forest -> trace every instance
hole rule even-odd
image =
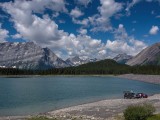
[[[145,74],[160,75],[160,66],[149,65],[139,66],[129,66],[124,64],[120,64],[116,62],[115,61],[110,59],[106,59],[106,60],[99,61],[97,62],[93,62],[89,63],[74,67],[60,68],[56,68],[45,70],[27,70],[23,69],[9,68],[0,68],[0,75],[112,75],[129,74]]]

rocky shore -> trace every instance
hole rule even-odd
[[[143,75],[129,74],[123,74],[125,75],[120,75],[116,77],[123,78],[133,80],[138,80],[139,81],[151,83],[156,84],[160,84],[160,75]]]
[[[100,120],[113,120],[117,117],[115,116],[121,115],[126,108],[127,106],[132,105],[138,104],[149,103],[153,104],[156,108],[156,112],[159,113],[160,113],[160,94],[155,94],[157,95],[150,96],[149,98],[145,99],[116,99],[104,100],[92,103],[76,106],[62,109],[54,111],[53,111],[46,113],[47,116],[54,117],[62,117],[66,118],[70,116],[79,117],[84,117],[85,119],[88,118],[88,120],[93,120],[91,119]]]

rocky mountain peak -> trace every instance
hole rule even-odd
[[[45,69],[54,68],[65,67],[69,66],[67,63],[60,58],[59,58],[48,48],[42,48],[34,43],[32,42],[12,43],[10,42],[0,43],[0,66],[6,67],[8,68],[12,68],[13,66],[17,68],[24,69]]]
[[[127,53],[123,53],[119,54],[112,59],[119,63],[125,64],[126,62],[132,58],[132,56],[130,55],[125,54]]]
[[[81,58],[77,55],[71,58],[69,58],[65,61],[72,66],[76,66],[87,63],[91,62],[95,62],[98,60],[96,58],[92,59],[87,58],[89,59],[83,59]]]

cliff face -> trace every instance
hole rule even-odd
[[[127,64],[132,66],[137,65],[160,65],[160,43],[157,43],[153,45],[148,47],[140,52],[140,53],[128,61]]]
[[[50,49],[46,48],[42,48],[39,46],[38,46],[32,42],[20,43],[13,43],[7,42],[5,43],[1,43],[0,46],[0,66],[6,67],[8,68],[15,67],[13,68],[28,69],[44,69],[55,68],[66,67],[68,66],[65,61],[64,61],[56,56]]]

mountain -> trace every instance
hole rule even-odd
[[[55,55],[50,49],[46,48],[42,48],[39,46],[38,46],[32,42],[18,43],[5,42],[0,44],[0,66],[4,68],[4,67],[8,68],[12,68],[29,69],[41,69],[58,68],[70,66],[67,63],[60,58]]]
[[[95,74],[93,75],[100,74],[119,74],[130,73],[130,68],[129,66],[124,64],[120,64],[115,61],[111,59],[106,59],[104,60],[97,61],[95,62],[91,62],[77,66],[65,68],[64,69],[54,70],[51,72],[54,74],[60,74],[58,73],[65,74],[87,74],[85,75],[91,74]]]
[[[128,55],[126,53],[120,54],[119,54],[115,57],[112,59],[121,64],[125,64],[126,62],[132,58],[132,56],[130,55]]]
[[[96,57],[95,59],[82,59],[78,56],[74,56],[76,57],[68,58],[66,61],[66,63],[72,66],[77,66],[91,62],[96,62],[97,61]]]
[[[143,50],[137,55],[128,61],[127,64],[131,66],[138,65],[160,65],[160,43],[157,43],[153,45],[148,47]]]
[[[76,56],[72,58],[68,58],[66,61],[66,63],[72,66],[76,66],[86,63],[86,60],[81,59],[79,56]]]
[[[99,60],[96,58],[92,58],[94,59],[89,59],[88,58],[87,63],[92,62],[97,62]]]

